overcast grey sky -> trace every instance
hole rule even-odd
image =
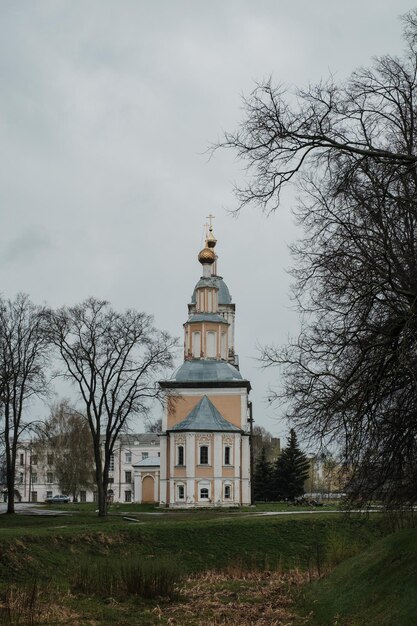
[[[56,306],[78,302],[90,295],[110,300],[115,308],[133,307],[154,314],[157,326],[182,337],[182,325],[187,316],[187,304],[201,271],[197,260],[206,215],[215,214],[215,234],[218,240],[219,268],[237,305],[237,346],[243,376],[252,381],[255,421],[282,437],[287,431],[278,407],[267,406],[268,386],[274,384],[274,371],[259,371],[256,344],[279,343],[297,331],[298,319],[290,304],[288,269],[292,263],[286,246],[298,236],[291,215],[294,195],[288,194],[280,210],[268,218],[249,208],[235,220],[225,210],[235,208],[232,183],[245,174],[231,154],[218,153],[209,161],[205,149],[226,130],[233,130],[241,117],[241,95],[250,93],[256,81],[271,75],[275,81],[301,86],[324,78],[331,72],[341,80],[359,65],[368,65],[373,55],[402,52],[400,15],[414,7],[410,0],[292,0],[211,0],[119,0],[0,1],[0,131],[1,153],[0,182],[0,291],[9,298],[19,291],[28,292],[34,301]]]

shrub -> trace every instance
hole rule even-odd
[[[179,568],[170,561],[162,560],[156,561],[121,560],[107,559],[98,563],[88,564],[80,567],[74,578],[73,585],[74,589],[83,593],[96,595],[102,597],[123,597],[131,595],[136,595],[143,598],[172,597],[175,591],[175,584],[181,580],[182,574]]]

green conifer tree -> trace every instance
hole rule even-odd
[[[275,499],[287,499],[291,501],[304,494],[304,483],[309,474],[309,462],[306,456],[299,448],[295,431],[291,428],[287,443],[287,447],[283,449],[275,464],[274,471],[272,491]]]
[[[255,466],[253,478],[254,482],[254,497],[255,501],[270,501],[272,498],[272,487],[271,483],[272,477],[272,468],[271,463],[267,460],[266,449],[263,445],[261,450],[261,454]]]

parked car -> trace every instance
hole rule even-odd
[[[45,502],[49,504],[56,504],[69,503],[70,501],[70,497],[66,495],[58,494],[60,495],[54,495],[56,496],[46,498]]]

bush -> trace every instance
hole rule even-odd
[[[98,563],[82,566],[75,575],[73,583],[74,589],[89,595],[93,594],[102,597],[123,597],[134,595],[147,599],[158,597],[173,597],[175,590],[175,584],[181,580],[183,573],[171,562],[162,560],[156,561],[120,560],[108,559]]]

